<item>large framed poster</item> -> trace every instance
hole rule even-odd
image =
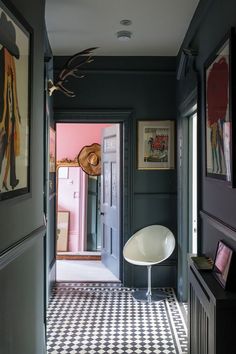
[[[234,174],[235,164],[234,160],[235,154],[235,123],[232,119],[235,109],[234,97],[235,83],[234,55],[235,50],[234,41],[234,30],[232,29],[218,45],[205,63],[205,126],[205,144],[206,176],[211,178],[220,179],[225,181],[232,186],[234,186],[235,172]]]
[[[32,46],[32,30],[22,16],[7,1],[7,6],[0,0],[0,201],[30,192],[30,178],[29,174],[30,168],[30,123],[31,73],[31,64],[32,58],[31,54]]]

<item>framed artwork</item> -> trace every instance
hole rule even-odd
[[[55,172],[56,170],[56,135],[55,130],[50,127],[49,134],[49,172]]]
[[[235,105],[232,100],[233,94],[232,90],[235,85],[235,73],[232,66],[234,51],[233,39],[234,35],[232,29],[217,47],[206,62],[204,70],[205,76],[205,138],[206,176],[223,180],[229,182],[233,187],[235,175],[234,172],[235,167],[233,164],[235,154],[233,145],[234,127],[232,123],[232,116]]]
[[[231,248],[227,245],[221,240],[220,240],[217,245],[217,246],[214,263],[213,268],[213,274],[218,281],[224,289],[235,288],[236,283],[235,280],[235,254],[232,248]]]
[[[29,150],[30,128],[30,104],[31,98],[30,92],[32,57],[31,53],[32,49],[32,30],[20,14],[11,6],[0,1],[0,103],[0,200],[2,200],[25,194],[30,191],[30,178],[29,174],[30,166],[30,154]]]
[[[69,222],[69,211],[58,211],[57,214],[57,251],[67,251],[68,246],[68,242]]]
[[[137,166],[139,170],[147,170],[170,169],[175,169],[175,144],[174,121],[168,120],[161,120],[159,121],[138,121],[138,161]]]

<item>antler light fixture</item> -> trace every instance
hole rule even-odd
[[[48,88],[49,96],[53,96],[51,95],[56,91],[60,91],[69,97],[75,97],[75,93],[74,92],[67,89],[64,85],[64,84],[69,81],[66,79],[69,77],[82,78],[85,76],[79,74],[79,68],[85,64],[93,62],[93,59],[91,55],[92,51],[93,51],[98,48],[97,47],[93,47],[84,50],[75,54],[71,57],[68,60],[63,67],[59,74],[56,82],[54,84],[52,80],[48,80]],[[86,55],[83,59],[82,61],[81,56]]]

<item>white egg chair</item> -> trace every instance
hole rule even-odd
[[[174,250],[175,246],[175,238],[173,234],[167,227],[160,225],[151,225],[140,230],[135,233],[126,243],[123,250],[123,255],[126,261],[134,265],[143,266],[147,266],[148,274],[148,290],[135,290],[132,294],[135,299],[141,301],[145,301],[149,302],[156,301],[160,301],[166,297],[165,293],[158,290],[152,291],[151,280],[151,274],[152,266],[160,263],[169,258]]]

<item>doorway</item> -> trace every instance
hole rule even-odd
[[[197,128],[197,93],[195,89],[193,92],[180,108],[181,116],[178,122],[178,206],[178,244],[179,248],[178,255],[178,281],[177,285],[178,293],[178,299],[183,302],[186,302],[188,297],[188,272],[187,259],[189,253],[197,253],[198,246],[197,241],[197,201],[198,197],[197,192],[197,182],[198,178],[197,163]]]
[[[197,254],[198,245],[197,242],[197,112],[189,116],[189,169],[188,173],[189,183],[188,182],[189,188],[189,218],[188,216],[189,222],[189,253]]]
[[[116,187],[114,184],[115,179],[120,182],[120,177],[115,175],[120,174],[122,160],[120,146],[121,136],[116,136],[117,157],[114,161],[114,155],[109,164],[103,162],[106,150],[110,145],[111,139],[105,147],[103,141],[107,133],[114,129],[119,131],[120,124],[100,123],[93,124],[77,123],[61,123],[56,125],[57,137],[57,281],[120,281],[120,266],[119,257],[115,261],[117,269],[114,269],[113,262],[107,262],[107,255],[110,251],[110,259],[114,260],[114,255],[120,256],[120,205],[121,194],[120,191],[120,185]],[[102,175],[95,176],[85,173],[83,167],[78,164],[77,157],[82,148],[93,145],[93,143],[101,144],[102,156]],[[114,192],[119,200],[118,208],[115,212],[118,224],[108,234],[108,226],[110,222],[107,212],[103,211],[106,206],[107,202],[104,198],[110,190],[104,191],[104,187],[108,186],[109,179],[111,182],[111,202],[114,204]],[[112,239],[116,237],[115,248]],[[117,172],[113,167],[118,164]],[[109,171],[108,166],[112,166],[112,170]],[[112,209],[114,213],[114,206],[113,204]],[[118,230],[115,235],[114,230]]]

